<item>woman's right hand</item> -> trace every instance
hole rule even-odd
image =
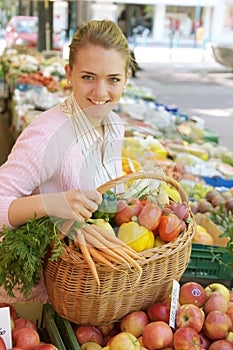
[[[91,217],[93,212],[94,212],[98,209],[98,205],[102,202],[102,196],[98,191],[94,190],[70,190],[65,192],[53,194],[49,194],[43,195],[42,201],[45,209],[48,215],[59,217],[65,219],[69,219],[81,222],[83,222]]]

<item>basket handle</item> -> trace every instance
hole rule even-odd
[[[166,183],[171,185],[179,192],[182,202],[184,202],[188,204],[188,199],[186,194],[184,190],[178,182],[172,178],[168,176],[159,174],[155,174],[150,172],[134,172],[129,174],[121,176],[115,179],[113,179],[98,187],[97,190],[102,194],[108,190],[111,189],[117,185],[122,184],[128,181],[133,180],[142,179],[146,179],[150,178],[155,180],[162,181],[166,182]]]

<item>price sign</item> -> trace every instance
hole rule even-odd
[[[3,339],[5,343],[7,349],[11,349],[12,347],[12,343],[11,328],[11,324],[10,311],[9,307],[3,307],[1,308],[0,309],[0,335]]]
[[[175,324],[176,314],[178,307],[179,303],[179,299],[180,285],[178,281],[174,280],[173,281],[172,294],[171,303],[170,316],[169,323],[170,327],[175,328]]]

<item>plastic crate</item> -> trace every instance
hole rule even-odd
[[[189,280],[199,280],[203,285],[206,280],[213,282],[219,282],[226,281],[229,287],[233,287],[233,272],[229,264],[232,260],[232,257],[224,247],[220,247],[198,244],[192,244],[192,250],[190,260],[188,266],[183,275],[182,280],[186,279],[188,277]],[[206,282],[207,284],[210,282]]]
[[[54,345],[60,350],[70,350],[70,348],[65,346],[61,334],[60,334],[57,326],[55,320],[55,316],[56,316],[55,312],[49,304],[45,304],[44,306],[43,304],[42,319],[42,324],[40,330],[40,335],[43,340],[43,337],[46,338],[46,332],[48,335],[48,342],[52,343]]]
[[[81,348],[78,342],[72,327],[70,322],[67,320],[63,318],[56,313],[55,314],[55,321],[57,326],[65,345],[68,350],[81,350]]]
[[[198,224],[202,225],[212,235],[214,242],[214,246],[208,245],[204,245],[195,243],[192,244],[192,248],[190,260],[186,270],[185,271],[182,280],[187,278],[194,280],[198,280],[204,284],[208,283],[204,280],[213,281],[224,282],[228,284],[229,287],[233,287],[233,269],[230,265],[233,259],[226,247],[228,241],[226,237],[219,237],[222,232],[219,227],[214,224],[210,219],[205,216],[201,214],[196,216],[196,220]]]

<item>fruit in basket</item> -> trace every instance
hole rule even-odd
[[[104,229],[105,230],[110,234],[114,235],[115,237],[115,232],[113,228],[110,224],[109,222],[104,219],[100,218],[101,219],[88,219],[87,223],[88,222],[89,222],[99,227]]]
[[[174,203],[172,210],[175,215],[177,215],[177,217],[181,220],[187,220],[189,216],[189,209],[187,204],[185,203],[176,203],[175,205]]]
[[[137,338],[142,335],[143,331],[145,327],[149,322],[149,319],[145,311],[140,310],[136,310],[129,313],[125,316],[122,319],[120,323],[120,328],[122,332],[128,332],[132,334]]]
[[[154,302],[156,303],[152,303],[147,310],[147,314],[148,314],[150,321],[163,321],[169,324],[170,314],[170,305],[167,304],[169,303],[163,302]]]
[[[113,323],[106,324],[98,326],[98,328],[101,332],[104,337],[108,335],[114,330],[115,325],[114,321]]]
[[[217,340],[210,344],[209,349],[210,350],[233,350],[233,345],[229,342],[226,340]]]
[[[227,314],[217,310],[213,310],[215,311],[212,311],[207,315],[205,319],[203,328],[204,332],[209,339],[212,340],[216,340],[225,339],[228,335],[231,329],[232,325],[231,319],[230,318]]]
[[[211,283],[205,287],[206,295],[208,296],[213,292],[217,291],[221,293],[226,299],[229,303],[230,299],[230,292],[229,290],[224,284],[220,283]]]
[[[177,309],[176,316],[176,327],[178,328],[185,327],[189,327],[193,328],[198,334],[201,331],[204,323],[205,315],[202,309],[197,306],[193,304],[183,304]]]
[[[145,250],[150,249],[154,247],[154,236],[153,232],[144,227],[139,225],[136,221],[131,221],[127,223],[123,223],[119,228],[118,234],[118,238],[124,242],[132,248],[137,252],[141,252]]]
[[[87,342],[95,342],[100,345],[102,346],[103,342],[103,336],[100,330],[96,327],[89,325],[82,325],[84,326],[80,326],[75,330],[75,334],[78,341],[80,345],[81,345]]]
[[[102,348],[102,346],[101,346],[95,342],[87,342],[83,344],[82,343],[81,348],[83,350],[101,350]]]
[[[134,217],[138,217],[138,216],[143,208],[143,204],[139,199],[133,198],[129,198],[131,199],[122,199],[118,200],[117,205],[117,212],[115,216],[114,215],[114,220],[117,225],[117,226],[121,226],[124,223],[130,222]]]
[[[159,207],[158,203],[154,202],[151,200],[147,200],[147,201],[144,207],[138,216],[138,221],[140,225],[145,227],[152,231],[156,229],[159,225],[162,213],[162,209]]]
[[[170,242],[177,238],[181,230],[180,220],[175,214],[171,213],[166,213],[161,216],[160,225],[159,223],[158,231],[160,238],[166,242]]]
[[[194,304],[199,307],[203,306],[207,298],[206,292],[204,287],[200,284],[196,282],[192,281],[190,281],[181,285],[180,289],[179,300],[180,304],[186,304],[190,303]]]
[[[14,322],[15,328],[19,328],[26,327],[33,328],[31,329],[37,330],[37,328],[36,324],[32,321],[25,318],[19,317],[21,318],[17,318]]]
[[[156,321],[148,323],[145,328],[142,335],[142,340],[145,347],[149,349],[161,349],[164,347],[170,346],[172,344],[173,338],[173,332],[171,328],[166,322],[160,321]]]
[[[198,333],[199,337],[200,337],[201,347],[201,348],[205,349],[209,349],[209,346],[211,342],[205,334],[203,330],[202,331]]]
[[[177,329],[174,334],[174,339],[173,344],[174,342],[174,348],[178,350],[186,350],[188,349],[197,350],[201,349],[201,343],[200,338],[198,334],[193,328],[189,327],[183,327]]]
[[[110,350],[140,350],[140,344],[136,337],[132,334],[128,332],[120,332],[112,338],[110,345]]]
[[[0,350],[7,350],[5,343],[2,337],[0,335]]]
[[[216,292],[212,292],[208,297],[203,307],[203,309],[206,315],[210,313],[210,312],[214,310],[218,310],[223,312],[226,313],[227,311],[229,302],[227,300],[224,295],[223,296],[220,292],[214,291]]]
[[[27,327],[21,327],[18,332],[13,334],[12,337],[16,347],[22,348],[25,350],[33,350],[36,346],[40,344],[40,339],[39,335],[37,331],[31,328]]]

